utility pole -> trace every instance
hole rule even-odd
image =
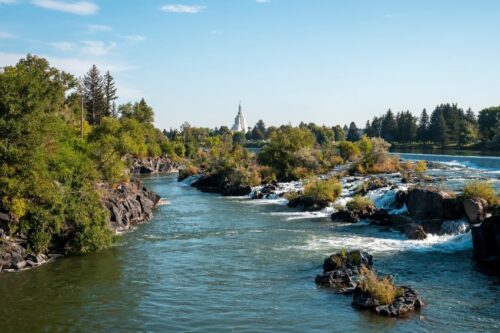
[[[84,96],[83,81],[81,78],[79,83],[78,90],[80,94],[81,100],[81,122],[80,126],[81,136],[82,140],[84,137]]]

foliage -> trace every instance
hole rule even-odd
[[[360,270],[360,280],[358,285],[362,291],[367,293],[375,299],[382,305],[392,304],[397,294],[397,289],[391,281],[389,277],[379,278],[377,276],[374,272],[365,266],[362,266]]]
[[[334,202],[340,195],[342,191],[342,187],[336,178],[333,177],[326,180],[316,180],[309,183],[304,186],[304,195],[311,197],[319,201],[325,201]]]
[[[338,152],[341,157],[344,161],[351,161],[355,160],[360,156],[360,152],[359,147],[352,142],[346,141],[341,141],[337,146]]]
[[[298,161],[297,157],[303,162],[307,163],[312,160],[307,158],[308,151],[314,146],[315,139],[311,132],[307,129],[284,127],[277,130],[272,134],[268,144],[261,151],[258,156],[258,161],[263,165],[271,167],[279,180],[293,180],[298,178],[295,172],[295,168],[303,166]]]
[[[359,212],[367,210],[370,207],[374,207],[374,201],[369,198],[365,196],[356,195],[346,204],[346,208],[350,210]]]
[[[152,116],[142,118],[138,117],[108,118],[109,110],[101,109],[87,121],[81,122],[81,95],[69,89],[76,87],[76,81],[73,77],[50,66],[46,60],[29,54],[25,59],[21,59],[16,66],[6,66],[0,74],[0,198],[0,211],[10,213],[14,221],[7,226],[8,232],[15,237],[24,237],[32,251],[39,252],[53,250],[74,253],[85,253],[108,247],[114,239],[108,225],[110,212],[101,204],[101,195],[96,189],[96,184],[105,181],[112,183],[126,178],[124,156],[133,155],[140,157],[160,154],[170,148],[167,138],[151,124]],[[89,94],[86,99],[84,114],[90,110],[90,104],[101,107],[97,100],[102,91],[92,92],[100,78],[96,67],[90,70],[95,80],[84,93]],[[111,75],[107,78],[108,88],[108,102],[114,99],[114,89]],[[142,111],[146,102],[138,104]],[[83,125],[83,138],[81,131]]]
[[[463,192],[463,196],[467,198],[476,198],[474,197],[485,199],[489,204],[493,206],[500,205],[500,198],[493,188],[490,182],[483,181],[472,181],[464,185]]]

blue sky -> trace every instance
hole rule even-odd
[[[359,125],[390,108],[396,111],[408,109],[416,114],[424,108],[430,109],[442,102],[454,102],[477,111],[485,107],[500,104],[500,1],[421,0],[417,1],[389,0],[259,0],[143,0],[70,1],[54,0],[0,0],[0,66],[10,65],[29,52],[48,58],[54,66],[81,76],[94,62],[103,71],[109,69],[116,78],[121,103],[144,96],[155,109],[157,126],[161,128],[177,127],[185,120],[196,126],[212,127],[231,124],[237,111],[238,101],[243,100],[243,110],[251,126],[260,118],[270,125],[304,121],[327,125],[344,124],[354,120]]]

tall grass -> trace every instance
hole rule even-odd
[[[309,183],[304,187],[304,195],[312,197],[316,200],[334,202],[340,195],[342,191],[342,187],[336,178],[331,178],[327,180],[316,180]]]
[[[398,293],[397,289],[388,277],[378,278],[376,274],[371,270],[363,265],[360,270],[360,274],[361,276],[359,284],[360,289],[367,293],[375,299],[382,305],[392,304]]]

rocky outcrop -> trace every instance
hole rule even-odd
[[[387,187],[393,185],[384,177],[377,177],[371,176],[368,180],[364,181],[362,185],[356,190],[357,194],[365,196],[369,191],[372,191],[380,188]]]
[[[133,157],[128,157],[131,162],[130,172],[132,175],[147,174],[167,173],[172,172],[177,172],[179,169],[179,164],[173,161],[169,158],[165,156],[160,157],[148,157],[144,159],[141,159]]]
[[[466,198],[463,202],[464,211],[467,217],[472,224],[475,224],[480,222],[486,218],[487,209],[488,207],[488,203],[485,199],[479,198]]]
[[[123,183],[114,189],[108,189],[107,195],[103,198],[103,204],[108,208],[111,213],[110,227],[116,232],[122,232],[130,229],[131,227],[145,222],[152,218],[153,210],[159,202],[160,198],[157,194],[145,188],[143,182],[139,178],[135,178],[129,183]]]
[[[324,260],[323,269],[323,273],[317,275],[315,279],[316,284],[321,287],[332,288],[339,293],[344,293],[344,294],[353,292],[359,277],[359,271],[361,266],[372,267],[373,263],[373,257],[366,252],[358,250],[343,253],[341,252],[330,256]]]
[[[208,173],[200,173],[197,180],[192,183],[191,186],[195,187],[204,192],[219,193],[225,196],[242,196],[250,194],[252,190],[250,186],[236,182],[229,181],[227,175],[220,173],[206,174]]]
[[[102,199],[102,203],[110,212],[111,217],[109,226],[113,232],[118,233],[128,230],[133,226],[144,222],[152,218],[153,210],[159,202],[160,198],[157,194],[145,188],[141,179],[134,179],[128,183],[122,183],[115,188],[111,188],[106,184],[102,184],[98,185],[100,191],[106,193]],[[7,229],[1,228],[3,220],[12,218],[7,214],[1,212],[0,217],[0,272],[12,272],[37,267],[59,257],[64,255],[61,253],[45,253],[35,254],[28,251],[28,247],[26,239],[19,239],[7,236],[4,231]]]
[[[425,305],[423,300],[414,289],[406,286],[399,287],[400,295],[394,299],[394,301],[390,304],[381,305],[378,300],[373,297],[368,293],[363,291],[359,286],[354,291],[352,304],[357,308],[362,309],[370,309],[379,315],[390,317],[403,317],[416,310],[420,309]]]
[[[409,215],[418,219],[431,219],[454,220],[462,218],[465,212],[461,201],[457,198],[455,194],[432,188],[422,188],[418,187],[410,189],[404,198],[404,202],[407,206]]]
[[[497,273],[500,273],[500,215],[496,215],[487,218],[479,224],[476,224],[471,227],[473,243],[473,256],[477,261],[487,268],[491,269]]]
[[[336,212],[332,213],[331,217],[332,221],[341,222],[355,223],[364,220],[372,218],[377,212],[376,208],[372,205],[366,207],[361,210],[354,210],[347,207],[341,209]]]

